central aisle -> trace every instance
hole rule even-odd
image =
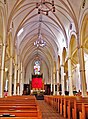
[[[58,113],[49,105],[43,100],[37,100],[38,102],[39,108],[40,106],[40,111],[42,112],[42,116],[43,118],[41,119],[67,119],[63,117]]]

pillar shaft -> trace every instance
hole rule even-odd
[[[1,71],[0,84],[0,98],[2,98],[4,93],[3,94],[4,90],[3,84],[4,76],[4,72],[5,60],[6,46],[6,19],[3,19],[3,30],[2,34],[3,32],[2,39],[3,37],[2,42],[3,42],[2,46],[2,50],[1,63]]]
[[[86,82],[85,69],[84,56],[84,54],[83,47],[80,47],[79,50],[79,56],[80,60],[79,58],[80,68],[80,75],[82,88],[82,96],[87,96],[87,87]]]
[[[69,86],[69,95],[72,96],[73,96],[73,92],[72,81],[72,73],[71,62],[71,58],[68,58],[68,74]]]
[[[61,65],[61,78],[62,90],[62,95],[65,95],[65,88],[64,75],[64,65]]]
[[[55,71],[53,74],[53,88],[54,86],[53,91],[53,95],[55,95]]]
[[[57,70],[57,95],[59,95],[59,70]]]
[[[13,43],[12,32],[11,30],[9,34],[10,46],[10,61],[9,74],[9,82],[8,91],[8,95],[11,96],[12,94],[12,81],[13,69]]]
[[[18,70],[17,83],[17,95],[20,95],[20,60],[18,55]]]
[[[5,51],[6,47],[4,43],[2,49],[3,49],[2,52],[2,58],[1,62],[2,60],[1,65],[1,76],[0,89],[0,95],[1,99],[3,96],[4,86],[3,88],[4,83],[3,85],[4,81],[3,83],[4,79],[4,68],[5,56]]]
[[[20,93],[20,69],[18,69],[18,73],[17,80],[17,95],[21,94]]]
[[[53,91],[52,84],[52,71],[51,74],[51,93]]]
[[[17,78],[17,54],[15,54],[15,63],[14,76],[14,95],[16,95],[16,90]]]
[[[12,64],[13,60],[11,56],[10,60],[10,64],[9,75],[9,82],[8,95],[11,96],[12,96]]]
[[[23,76],[22,65],[22,61],[21,64],[21,68],[20,81],[20,95],[24,94],[23,93]]]

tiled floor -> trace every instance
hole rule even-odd
[[[43,100],[38,100],[38,102],[40,109],[42,113],[42,117],[44,117],[41,119],[67,119],[65,118],[60,115],[58,114],[60,113],[58,113],[49,105]]]

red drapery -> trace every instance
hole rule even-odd
[[[42,88],[42,78],[33,78],[32,81],[32,88]]]

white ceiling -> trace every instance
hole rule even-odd
[[[45,12],[41,12],[41,14],[38,14],[38,10],[36,7],[36,2],[39,3],[40,3],[41,0],[7,0],[8,2],[8,25],[8,30],[11,26],[13,21],[14,31],[14,38],[15,44],[17,48],[21,58],[26,67],[29,61],[30,63],[30,60],[34,60],[38,52],[39,57],[49,64],[53,59],[57,57],[56,54],[60,54],[63,48],[63,47],[67,47],[69,34],[68,35],[70,28],[70,24],[72,24],[72,28],[75,32],[76,31],[78,26],[77,26],[79,21],[80,15],[81,9],[82,11],[82,6],[83,0],[54,0],[55,6],[55,12],[49,11],[48,15],[47,16]],[[46,42],[46,46],[43,48],[39,47],[38,50],[34,45],[34,41],[36,41],[38,37],[39,26],[41,23],[41,33],[43,38]],[[50,9],[52,8],[52,5],[48,3],[50,2],[51,4],[52,0],[44,0],[48,2],[44,4],[39,7],[43,10]],[[18,32],[23,28],[23,32],[19,35],[21,36],[17,36]],[[40,19],[41,17],[41,21]]]

